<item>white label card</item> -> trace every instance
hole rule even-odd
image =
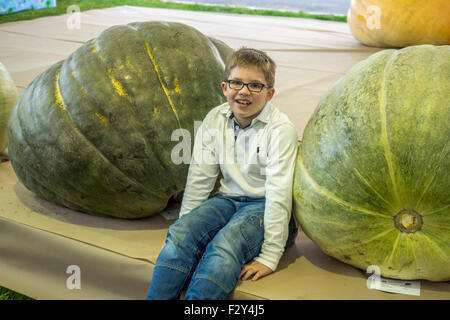
[[[367,269],[366,273],[372,274],[366,281],[368,289],[375,289],[383,291],[392,293],[396,293],[410,295],[420,296],[420,281],[418,280],[413,281],[409,280],[402,280],[386,279],[381,277],[381,271],[378,265],[370,265]]]
[[[403,294],[409,295],[420,296],[420,281],[411,281],[401,280],[387,279],[380,277],[378,281],[373,281],[369,289],[375,289],[387,292]]]

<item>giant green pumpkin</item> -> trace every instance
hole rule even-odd
[[[0,153],[7,147],[8,141],[8,136],[7,132],[8,126],[8,120],[12,109],[17,98],[17,91],[14,82],[11,77],[7,70],[1,62],[0,65]]]
[[[65,60],[57,63],[35,79],[21,95],[11,115],[9,126],[9,153],[14,170],[22,183],[42,198],[79,211],[123,218],[136,218],[154,215],[165,208],[169,199],[182,193],[186,181],[188,164],[173,160],[174,149],[184,141],[188,148],[183,149],[189,151],[193,141],[194,121],[201,121],[209,110],[224,101],[220,83],[223,79],[224,60],[233,50],[220,41],[207,37],[192,27],[180,23],[145,22],[111,27],[83,45]]]
[[[365,271],[370,264],[378,266],[382,276],[403,279],[427,279],[433,281],[450,281],[450,124],[450,46],[423,45],[397,50],[385,50],[377,53],[353,67],[347,74],[336,82],[321,100],[304,131],[301,148],[297,156],[294,183],[295,214],[305,233],[327,254]]]

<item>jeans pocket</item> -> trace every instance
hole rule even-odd
[[[251,260],[259,254],[264,238],[264,225],[263,218],[258,216],[254,214],[250,214],[245,221],[241,226],[241,231],[242,235],[245,240],[246,247],[244,250],[244,255],[245,263]]]

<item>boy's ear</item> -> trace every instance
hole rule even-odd
[[[221,85],[224,96],[226,96],[227,92],[227,83],[225,82],[221,82]]]
[[[272,86],[271,88],[268,88],[267,91],[266,101],[270,101],[273,97],[275,92],[275,90]]]

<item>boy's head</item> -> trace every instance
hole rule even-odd
[[[229,57],[226,65],[224,77],[224,81],[228,80],[232,69],[236,67],[236,66],[243,67],[253,66],[260,70],[264,75],[266,83],[269,87],[274,87],[275,81],[275,75],[276,65],[274,61],[264,52],[256,49],[243,47],[231,54]]]
[[[233,53],[228,59],[225,71],[225,78],[221,85],[222,89],[235,118],[241,127],[245,127],[255,118],[259,115],[268,101],[271,100],[274,94],[275,70],[276,66],[274,61],[263,52],[257,49],[245,48],[241,48]]]

